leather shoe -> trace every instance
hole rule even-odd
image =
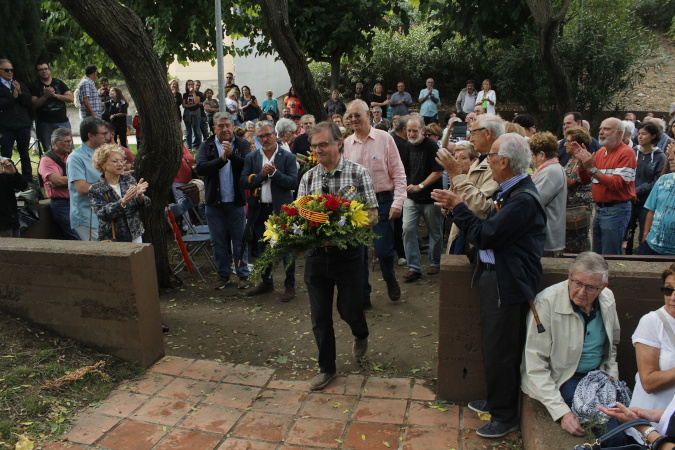
[[[337,375],[336,373],[320,373],[310,381],[310,390],[320,390],[326,387]]]
[[[255,296],[274,291],[274,286],[275,285],[262,282],[259,285],[252,289],[247,292],[247,296]]]
[[[417,272],[410,270],[405,274],[404,273],[403,278],[406,283],[409,283],[417,280],[421,278],[422,274],[419,272]]]
[[[296,295],[296,291],[294,287],[286,287],[284,294],[282,296],[281,301],[283,302],[287,302],[293,299]]]
[[[440,268],[435,266],[430,266],[427,271],[426,274],[429,275],[435,275],[439,274],[440,270]]]
[[[353,345],[353,355],[356,359],[360,359],[366,354],[368,347],[368,338],[366,337],[364,338],[355,338]]]
[[[397,281],[394,278],[394,280],[387,282],[386,281],[388,294],[390,300],[394,301],[398,301],[400,299],[401,293],[400,287]]]

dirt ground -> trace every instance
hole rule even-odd
[[[288,303],[281,302],[284,275],[280,264],[275,273],[275,291],[256,297],[248,297],[234,286],[218,291],[212,289],[216,274],[210,274],[204,283],[183,271],[181,275],[185,283],[184,287],[167,291],[161,295],[162,320],[171,328],[165,336],[165,352],[170,355],[202,358],[271,367],[279,370],[279,375],[293,379],[309,379],[316,373],[318,353],[311,328],[308,294],[303,279],[305,261],[302,256],[296,263],[296,298]],[[438,343],[438,312],[439,276],[424,276],[421,280],[408,284],[401,281],[407,267],[397,267],[397,275],[402,291],[401,301],[390,301],[378,265],[369,278],[373,291],[371,297],[373,308],[366,312],[370,333],[368,356],[360,363],[351,356],[353,337],[348,326],[334,310],[334,321],[338,356],[337,365],[339,373],[377,374],[381,376],[412,376],[435,381]],[[427,255],[422,254],[425,272],[428,264]]]

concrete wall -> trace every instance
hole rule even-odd
[[[0,310],[16,315],[45,327],[59,334],[73,339],[125,360],[148,367],[163,355],[163,343],[153,247],[148,244],[135,244],[0,238]]]
[[[454,402],[467,402],[485,397],[482,355],[480,342],[479,291],[477,286],[471,289],[470,284],[471,268],[465,256],[444,255],[441,264],[441,282],[439,308],[439,331],[438,398]],[[622,260],[609,262],[610,270],[609,287],[615,295],[621,328],[621,342],[618,348],[618,361],[621,378],[632,388],[637,367],[631,337],[641,317],[648,312],[663,306],[663,297],[658,289],[661,284],[660,273],[671,264],[665,259],[661,262],[646,262]],[[556,259],[544,258],[542,262],[544,269],[542,288],[566,279],[571,259]]]

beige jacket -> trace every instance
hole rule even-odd
[[[465,197],[465,202],[470,210],[479,218],[486,218],[493,204],[491,199],[487,199],[499,188],[499,184],[492,179],[492,173],[486,157],[481,164],[478,159],[474,161],[469,169],[468,174],[460,174],[452,178],[451,184],[457,188],[458,195]],[[448,246],[446,253],[449,253],[451,244],[454,240],[459,232],[459,228],[453,223],[451,230]]]
[[[541,291],[535,299],[535,306],[546,332],[539,334],[531,310],[528,314],[526,343],[521,366],[521,387],[523,392],[533,398],[542,402],[554,420],[558,420],[570,410],[560,394],[560,387],[573,376],[580,360],[583,347],[584,325],[583,321],[573,309],[568,290],[568,281],[566,280]],[[600,307],[602,318],[608,338],[599,369],[606,371],[613,377],[618,378],[618,368],[616,360],[617,347],[620,337],[620,327],[613,293],[606,287],[599,296]]]

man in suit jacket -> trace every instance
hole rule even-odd
[[[257,204],[254,208],[257,212],[249,211],[250,218],[256,239],[260,239],[263,235],[265,222],[271,214],[279,214],[282,205],[293,202],[293,191],[297,189],[298,183],[298,174],[295,156],[278,145],[274,123],[270,121],[258,121],[255,127],[255,133],[261,144],[261,149],[250,153],[246,156],[240,182],[244,189],[257,190],[257,194],[253,191],[251,195],[257,195]],[[286,271],[285,290],[281,300],[285,302],[289,301],[295,297],[295,266],[293,262]],[[262,276],[262,282],[247,293],[250,297],[275,290],[271,273],[271,267]],[[259,241],[259,252],[262,253],[266,244]],[[284,257],[285,265],[288,257]]]
[[[31,100],[31,95],[27,86],[14,78],[14,70],[11,61],[4,59],[0,59],[0,151],[3,158],[12,158],[14,142],[16,143],[21,161],[21,169],[23,177],[28,181],[33,181],[31,163],[28,150],[30,142],[30,135],[32,123],[30,116]]]

